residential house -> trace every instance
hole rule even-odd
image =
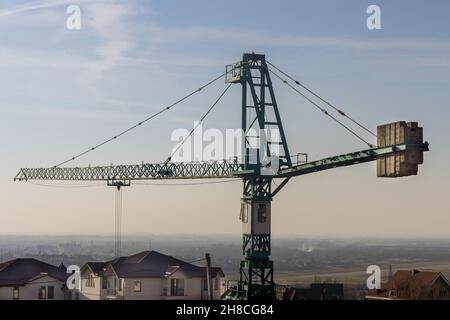
[[[207,291],[206,268],[195,265],[155,251],[146,251],[133,255],[119,258],[103,263],[88,262],[81,269],[81,276],[82,282],[81,286],[80,299],[101,299],[150,300],[173,299],[200,300],[208,298]],[[212,267],[211,272],[214,299],[219,299],[225,291],[224,273],[221,269]]]
[[[106,278],[104,275],[106,268],[110,262],[88,262],[80,269],[81,281],[81,294],[79,295],[80,299],[85,300],[105,300],[107,291]]]
[[[400,299],[413,300],[450,300],[450,284],[448,280],[441,272],[429,271],[420,271],[415,269],[413,270],[399,270],[385,283],[381,283],[381,289],[371,290],[365,298],[369,300],[396,300]]]
[[[68,292],[66,288],[66,280],[68,276],[66,269],[63,264],[58,267],[35,259],[27,258],[21,258],[8,261],[0,264],[0,300],[63,300],[67,298]]]

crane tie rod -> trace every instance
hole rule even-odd
[[[374,145],[370,143],[363,138],[350,128],[328,112],[325,108],[323,108],[316,103],[292,85],[285,79],[283,78],[275,72],[271,70],[268,70],[281,81],[299,94],[303,97],[314,106],[322,112],[327,116],[334,120],[336,122],[341,126],[352,134],[371,148],[375,147],[374,146]]]
[[[171,108],[184,101],[195,94],[201,91],[205,88],[212,84],[224,76],[226,75],[223,73],[216,77],[202,86],[193,91],[171,104],[163,108],[157,112],[149,116],[143,120],[128,128],[108,139],[82,152],[77,155],[70,158],[52,167],[55,168],[59,167],[69,162],[77,159],[88,153],[93,151],[125,134],[138,127],[150,120],[165,112],[170,110]]]
[[[197,128],[204,120],[222,98],[231,86],[231,82],[222,92],[219,96],[207,111],[202,117],[196,125],[189,133],[181,142],[175,149],[167,159],[164,163],[168,163],[176,153],[192,135]]]
[[[343,111],[332,104],[328,101],[323,98],[294,78],[279,68],[268,61],[266,60],[267,63],[285,76],[291,80],[297,85],[298,85],[323,102],[336,111],[342,116],[345,117],[358,126],[370,134],[375,137],[377,137],[377,135],[370,130],[365,126],[351,117]]]

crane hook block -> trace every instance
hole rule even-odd
[[[377,141],[378,147],[401,145],[406,145],[406,150],[402,150],[389,155],[383,156],[377,159],[377,177],[401,177],[413,175],[417,175],[418,169],[418,165],[423,163],[423,153],[428,148],[422,148],[420,147],[428,145],[423,143],[423,128],[418,126],[418,122],[411,122],[400,121],[396,122],[377,126]]]

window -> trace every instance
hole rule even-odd
[[[184,296],[184,279],[171,279],[171,296]]]
[[[118,279],[119,286],[118,289],[120,291],[122,291],[122,279]]]
[[[108,278],[104,277],[102,279],[102,289],[106,289],[108,288],[108,284],[107,279]]]
[[[215,277],[217,278],[214,278],[214,290],[218,290],[219,288],[219,278]]]
[[[134,292],[141,292],[141,280],[134,280]]]
[[[13,299],[15,300],[19,299],[19,287],[14,287],[13,290]]]
[[[218,290],[219,286],[219,278],[215,278],[211,280],[215,281],[213,283],[212,281],[213,289],[214,290]],[[203,285],[203,290],[206,291],[208,290],[207,281],[207,279],[203,279],[202,281]]]
[[[39,286],[38,297],[40,299],[46,299],[46,288],[45,286],[41,286],[40,288]]]
[[[248,221],[248,207],[247,203],[242,203],[241,206],[240,218],[243,223],[247,223]]]
[[[267,209],[266,204],[259,204],[258,206],[257,217],[259,223],[266,223],[267,219]]]
[[[95,282],[94,277],[91,273],[86,279],[86,287],[89,287],[94,288],[95,286]]]
[[[48,290],[47,297],[49,299],[54,299],[54,286],[48,286],[47,289]]]

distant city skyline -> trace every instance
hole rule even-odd
[[[375,162],[303,176],[295,179],[273,200],[272,236],[305,235],[404,237],[447,237],[450,233],[450,151],[447,145],[450,134],[450,91],[450,26],[448,1],[336,1],[282,1],[213,2],[204,0],[184,1],[91,1],[49,0],[17,2],[8,0],[0,4],[0,141],[2,160],[0,170],[0,234],[112,234],[114,230],[114,190],[102,183],[73,184],[65,187],[52,187],[12,181],[20,167],[49,167],[119,132],[178,99],[224,71],[225,65],[239,60],[244,52],[265,53],[270,61],[283,68],[373,130],[380,124],[401,120],[418,121],[430,146],[417,176],[392,180],[376,178]],[[133,185],[123,190],[123,234],[173,234],[242,236],[239,217],[242,182],[235,181],[221,184],[182,186]],[[176,128],[191,129],[225,86],[220,80],[203,93],[118,140],[67,165],[74,166],[121,164],[166,161],[175,143],[169,138]],[[291,153],[307,152],[311,160],[362,149],[366,147],[274,79],[275,90]],[[240,86],[233,86],[204,124],[204,128],[233,129],[240,126]],[[381,7],[382,30],[368,30],[366,9],[371,3]],[[66,8],[73,4],[81,7],[81,30],[68,30]]]

